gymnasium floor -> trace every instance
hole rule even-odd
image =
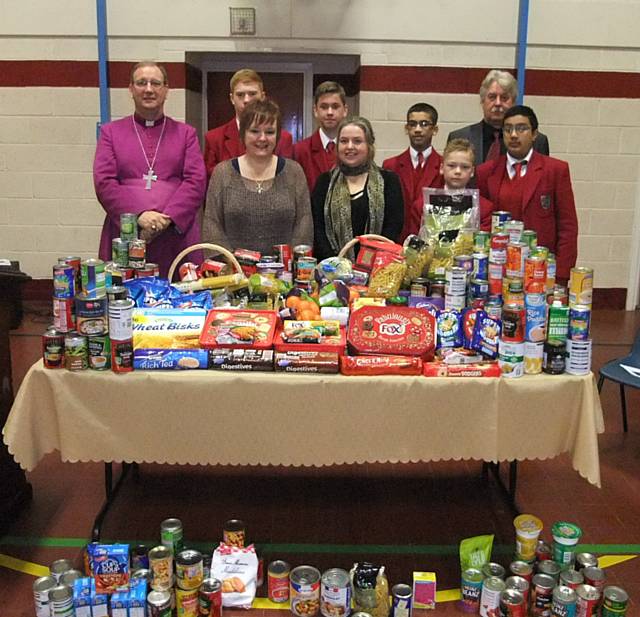
[[[458,544],[463,538],[486,533],[495,534],[493,559],[507,566],[513,549],[513,516],[494,483],[480,479],[480,463],[451,461],[432,464],[342,466],[319,470],[259,468],[141,466],[139,479],[128,479],[103,528],[103,539],[158,544],[160,521],[171,516],[183,520],[186,543],[209,552],[220,537],[225,519],[240,518],[246,522],[248,537],[259,546],[266,562],[282,557],[294,566],[307,563],[323,570],[330,567],[350,568],[355,561],[366,560],[385,565],[391,584],[410,581],[414,570],[435,571],[439,591],[456,589],[459,584]],[[544,461],[527,461],[519,465],[518,504],[521,511],[536,514],[544,521],[546,538],[555,520],[570,520],[582,526],[584,549],[606,557],[608,583],[622,585],[632,597],[627,615],[640,615],[640,420],[638,392],[628,392],[629,433],[623,434],[617,386],[608,383],[602,394],[606,431],[599,439],[602,489],[595,488],[575,472],[566,456]],[[35,491],[32,503],[15,521],[7,536],[0,538],[0,617],[34,616],[31,587],[35,575],[55,559],[68,556],[80,562],[82,548],[90,536],[93,519],[103,500],[102,464],[64,463],[52,452],[27,476]],[[640,324],[640,313],[601,310],[593,313],[594,371],[607,360],[625,355]],[[40,335],[49,320],[46,305],[28,305],[21,327],[12,334],[13,373],[15,392],[29,366],[40,357]],[[455,601],[439,602],[435,613],[442,615],[460,614]],[[304,401],[291,401],[292,420]],[[275,617],[278,613],[260,608],[252,610]],[[189,435],[175,435],[176,439],[189,439]],[[394,439],[392,423],[388,438]]]

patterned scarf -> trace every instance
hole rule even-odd
[[[336,255],[345,244],[353,239],[353,232],[351,220],[351,198],[346,178],[339,168],[335,168],[332,173],[324,205],[325,232],[333,251]],[[365,233],[381,234],[384,217],[384,180],[378,167],[372,162],[369,166],[366,186],[369,208],[369,217]],[[355,252],[351,248],[346,256],[353,261],[355,257]]]

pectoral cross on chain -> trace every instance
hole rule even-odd
[[[142,178],[146,181],[145,189],[150,191],[152,181],[157,181],[157,176],[152,168],[149,168],[147,174],[143,174]]]

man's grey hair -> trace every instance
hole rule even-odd
[[[516,79],[508,72],[494,69],[489,71],[483,80],[481,84],[479,92],[481,100],[483,101],[492,83],[497,82],[499,86],[509,94],[514,101],[517,99],[518,93],[518,85]]]

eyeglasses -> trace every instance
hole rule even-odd
[[[134,82],[135,87],[142,89],[150,85],[152,89],[159,89],[165,86],[165,83],[155,79],[149,80],[143,79],[139,79]]]
[[[418,121],[412,120],[407,121],[407,126],[411,128],[417,128],[415,127],[419,126],[422,128],[426,128],[435,126],[436,125],[432,122],[424,120]]]
[[[516,125],[504,125],[502,129],[503,134],[507,135],[511,135],[515,131],[518,135],[526,132],[532,130],[531,126],[523,124],[518,124]]]

